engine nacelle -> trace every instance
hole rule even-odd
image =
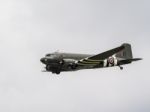
[[[70,59],[65,59],[63,60],[65,64],[66,66],[67,64],[68,68],[72,69],[76,69],[77,65],[74,63],[78,60]]]

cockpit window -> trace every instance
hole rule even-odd
[[[57,57],[57,54],[55,53],[50,53],[52,54],[47,54],[46,57],[51,57],[52,58]]]
[[[53,57],[57,55],[55,54],[48,54],[45,56],[49,57]]]
[[[51,54],[47,54],[46,56],[51,56]]]

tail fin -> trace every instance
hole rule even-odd
[[[116,54],[116,57],[127,59],[132,59],[133,57],[132,52],[131,45],[127,43],[125,43],[121,46],[124,46],[124,49]]]

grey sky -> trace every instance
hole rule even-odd
[[[149,69],[150,45],[150,13],[149,0],[127,0],[123,1],[117,0],[54,0],[0,0],[0,49],[1,53],[0,58],[0,112],[44,112],[101,112],[150,112],[150,73]],[[59,50],[65,52],[90,53],[99,53],[120,45],[125,42],[128,42],[132,44],[134,57],[142,57],[144,60],[128,65],[124,66],[124,70],[120,71],[118,67],[92,70],[85,70],[74,72],[61,73],[59,76],[49,73],[42,73],[41,71],[44,66],[40,63],[39,59],[47,53]]]

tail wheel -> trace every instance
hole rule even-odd
[[[120,70],[123,70],[123,67],[120,67]]]
[[[119,65],[120,70],[123,70],[123,67]]]

